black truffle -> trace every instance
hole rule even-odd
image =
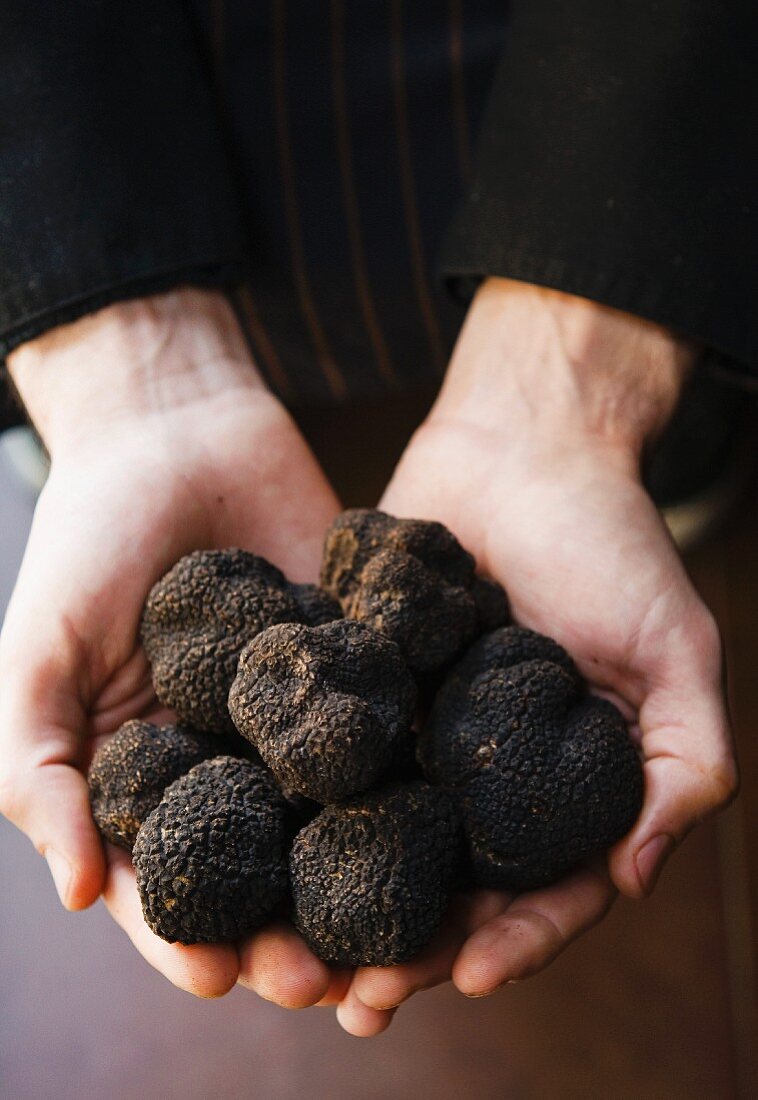
[[[419,742],[419,757],[428,778],[455,791],[470,851],[474,881],[482,886],[518,890],[535,888],[555,880],[591,854],[606,848],[630,830],[642,806],[643,784],[641,764],[620,712],[610,702],[586,695],[572,660],[555,642],[522,628],[509,626],[478,640],[445,680]]]
[[[92,814],[105,840],[131,851],[138,831],[146,817],[159,803],[166,787],[203,760],[218,753],[218,739],[174,725],[159,727],[147,722],[133,720],[124,724],[94,755],[88,776]]]
[[[342,617],[340,604],[321,587],[314,584],[291,584],[290,589],[301,611],[301,621],[311,626],[322,625]]]
[[[185,944],[236,940],[262,925],[287,891],[287,854],[286,803],[266,770],[248,761],[224,756],[202,762],[164,791],[164,797],[139,830],[132,854],[144,916],[151,929],[165,940]]]
[[[142,619],[142,642],[152,666],[154,688],[161,702],[173,708],[181,720],[198,728],[224,734],[233,729],[225,706],[241,650],[259,632],[272,624],[287,622],[321,622],[341,616],[338,604],[313,585],[291,585],[278,568],[250,552],[235,549],[198,551],[185,556],[154,586],[148,597]]]
[[[490,632],[506,624],[509,620],[510,615],[508,601],[505,591],[499,583],[491,579],[477,576],[474,580],[471,589],[477,610],[478,628],[481,633]]]
[[[298,834],[289,859],[295,924],[312,950],[324,961],[339,967],[386,966],[412,958],[431,940],[443,918],[460,854],[460,832],[451,801],[445,792],[421,782],[406,786],[390,787],[342,805],[328,807]]]
[[[401,754],[400,740],[410,737],[410,727],[416,695],[414,682],[394,643],[362,623],[342,620],[316,627],[293,624],[274,625],[257,636],[241,654],[238,673],[229,695],[229,711],[239,732],[255,746],[282,786],[322,803],[338,800],[372,787]]]
[[[485,595],[475,583],[474,559],[440,523],[395,518],[379,511],[356,509],[340,514],[327,533],[321,577],[322,586],[341,602],[345,616],[367,623],[397,643],[411,670],[417,674],[429,674],[451,661],[478,632],[480,608],[487,620],[502,613],[503,602],[496,609],[492,589]]]

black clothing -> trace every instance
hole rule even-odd
[[[568,291],[641,315],[689,335],[753,371],[758,371],[758,231],[758,100],[755,89],[758,39],[752,5],[734,0],[661,0],[657,3],[598,0],[529,0],[514,3],[503,56],[483,123],[476,175],[448,240],[442,268],[450,275],[495,273]]]
[[[755,188],[750,153],[758,128],[751,67],[756,49],[750,5],[732,0],[511,0],[379,0],[351,5],[342,0],[160,0],[6,1],[0,8],[0,354],[53,326],[116,300],[184,284],[229,287],[258,363],[275,389],[290,402],[329,400],[417,382],[442,371],[476,281],[491,273],[557,287],[661,322],[705,343],[738,370],[758,373],[758,289],[755,278]],[[437,281],[432,269],[448,228]],[[470,151],[474,131],[480,132],[478,155]]]

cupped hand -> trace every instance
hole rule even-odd
[[[714,621],[692,587],[660,515],[641,486],[638,472],[640,447],[669,415],[686,356],[671,336],[645,322],[562,295],[495,281],[481,292],[464,329],[443,391],[429,418],[410,443],[381,505],[395,515],[439,520],[449,526],[485,572],[505,584],[515,621],[556,638],[571,654],[592,689],[613,699],[624,711],[644,760],[645,800],[637,823],[603,861],[583,868],[556,885],[518,896],[484,890],[458,904],[437,940],[420,959],[395,968],[358,970],[338,1011],[344,1027],[356,1034],[373,1034],[387,1026],[390,1011],[416,991],[449,979],[468,996],[482,996],[540,970],[577,936],[607,913],[617,890],[637,899],[651,892],[665,858],[695,824],[729,801],[736,789],[737,773],[724,699],[720,642]]]
[[[19,350],[12,363],[16,383],[50,450],[52,472],[38,502],[25,555],[0,638],[0,807],[47,859],[63,905],[81,910],[103,894],[107,907],[147,960],[176,984],[201,996],[219,996],[237,982],[239,955],[234,945],[171,946],[153,935],[142,918],[131,861],[125,852],[102,844],[90,812],[85,774],[96,745],[128,718],[155,715],[157,706],[137,632],[141,609],[150,586],[182,555],[197,548],[238,546],[263,554],[299,582],[316,578],[323,532],[339,507],[333,493],[287,413],[267,391],[252,365],[228,306],[220,295],[183,290],[148,302],[117,306]]]

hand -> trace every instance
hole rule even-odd
[[[613,848],[607,864],[587,866],[557,885],[519,896],[483,890],[458,906],[433,946],[419,959],[402,967],[359,970],[338,1011],[342,1024],[354,1034],[374,1034],[388,1025],[389,1011],[417,990],[450,979],[465,995],[480,996],[541,970],[572,940],[606,914],[617,890],[637,899],[650,893],[665,859],[693,825],[730,800],[736,789],[737,774],[723,695],[720,643],[713,619],[694,592],[660,516],[639,482],[639,452],[670,415],[693,351],[654,325],[576,298],[502,280],[488,280],[472,305],[436,407],[409,445],[381,504],[392,514],[440,520],[451,528],[485,571],[505,584],[516,621],[556,638],[571,654],[594,691],[614,699],[628,718],[644,759],[646,790],[643,810],[632,831]]]
[[[240,969],[234,946],[171,946],[155,936],[143,921],[130,859],[124,851],[103,847],[91,816],[85,775],[95,746],[129,717],[152,717],[157,708],[137,631],[141,609],[150,586],[183,554],[197,548],[239,545],[269,557],[297,581],[316,577],[324,529],[338,509],[337,501],[289,416],[265,388],[254,367],[229,306],[221,294],[182,290],[146,301],[116,305],[17,349],[10,364],[15,383],[51,454],[51,474],[38,502],[25,556],[0,638],[0,807],[48,860],[62,903],[69,909],[83,909],[103,893],[107,907],[145,957],[174,983],[202,996],[217,996],[235,984]],[[305,974],[317,984],[315,999],[327,991],[331,976],[320,963]]]

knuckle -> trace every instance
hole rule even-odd
[[[514,911],[503,920],[502,931],[518,939],[527,938],[542,945],[549,945],[559,949],[566,945],[566,936],[553,919],[548,915],[534,908],[525,908]]]
[[[725,757],[709,762],[691,763],[689,789],[682,807],[683,820],[688,822],[687,830],[696,823],[704,820],[714,813],[727,807],[738,794],[740,782],[738,765],[733,757]]]
[[[409,978],[402,974],[388,974],[379,982],[356,983],[356,994],[363,1004],[376,1010],[384,1011],[395,1007],[409,996],[412,991]]]
[[[735,759],[720,762],[711,769],[709,775],[710,780],[709,791],[711,802],[711,809],[716,810],[725,808],[734,800],[739,792],[740,782],[739,770]]]

